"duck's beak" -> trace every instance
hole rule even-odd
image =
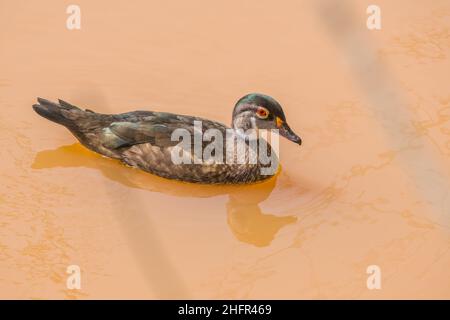
[[[279,130],[279,134],[284,137],[293,142],[299,145],[301,145],[302,141],[300,137],[292,131],[292,130],[287,123],[278,117],[276,119],[276,123],[277,127]]]

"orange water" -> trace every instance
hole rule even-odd
[[[368,1],[194,1],[170,3],[147,1],[77,1],[82,13],[81,30],[66,30],[66,1],[37,1],[0,0],[0,298],[440,298],[450,298],[450,200],[448,171],[450,160],[450,2],[446,1],[376,1],[382,10],[382,31],[368,31],[365,24]],[[281,140],[281,172],[274,180],[250,186],[201,186],[170,181],[123,166],[119,162],[98,156],[80,146],[66,129],[39,117],[30,109],[37,96],[63,100],[107,114],[142,109],[191,114],[229,123],[234,102],[241,96],[254,90],[275,96],[283,106],[291,127],[303,138],[304,146]],[[73,264],[81,266],[81,290],[68,290],[66,268]],[[380,266],[382,289],[370,291],[366,285],[368,265]],[[406,128],[395,121],[406,119]]]

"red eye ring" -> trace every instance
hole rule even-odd
[[[269,112],[266,108],[262,107],[258,107],[256,111],[257,116],[262,119],[266,119],[268,117],[269,113]]]

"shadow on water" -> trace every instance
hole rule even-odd
[[[268,198],[276,186],[277,176],[265,182],[242,186],[227,185],[223,186],[186,183],[161,178],[141,171],[126,167],[116,160],[105,158],[86,149],[78,143],[63,146],[53,150],[45,150],[38,153],[32,166],[35,169],[45,169],[57,167],[85,167],[99,170],[105,177],[128,187],[171,195],[179,197],[186,197],[205,198],[222,195],[230,195],[226,206],[227,220],[231,231],[238,240],[259,247],[268,246],[281,228],[297,221],[297,216],[278,216],[262,212],[259,206],[260,203]]]

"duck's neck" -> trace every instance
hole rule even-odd
[[[240,114],[232,119],[232,128],[237,130],[238,129],[245,131],[250,130],[248,129],[253,129],[257,130],[255,123],[255,119],[251,116],[251,112],[249,111],[250,112],[245,112]]]
[[[242,179],[250,179],[253,181],[260,181],[268,178],[276,173],[278,166],[278,157],[272,147],[266,139],[260,135],[251,111],[241,113],[233,118],[232,123],[232,128],[237,131],[239,131],[238,134],[244,134],[246,143],[248,143],[253,139],[257,139],[257,145],[251,144],[248,144],[258,148],[252,151],[257,155],[257,165],[246,165],[239,167],[240,173],[242,175]],[[246,155],[239,155],[247,161],[249,149],[246,149]],[[261,149],[260,144],[262,143],[266,144],[266,148]],[[232,175],[236,176],[240,176],[235,170]],[[261,161],[263,156],[265,161]],[[242,163],[245,163],[244,159]]]

